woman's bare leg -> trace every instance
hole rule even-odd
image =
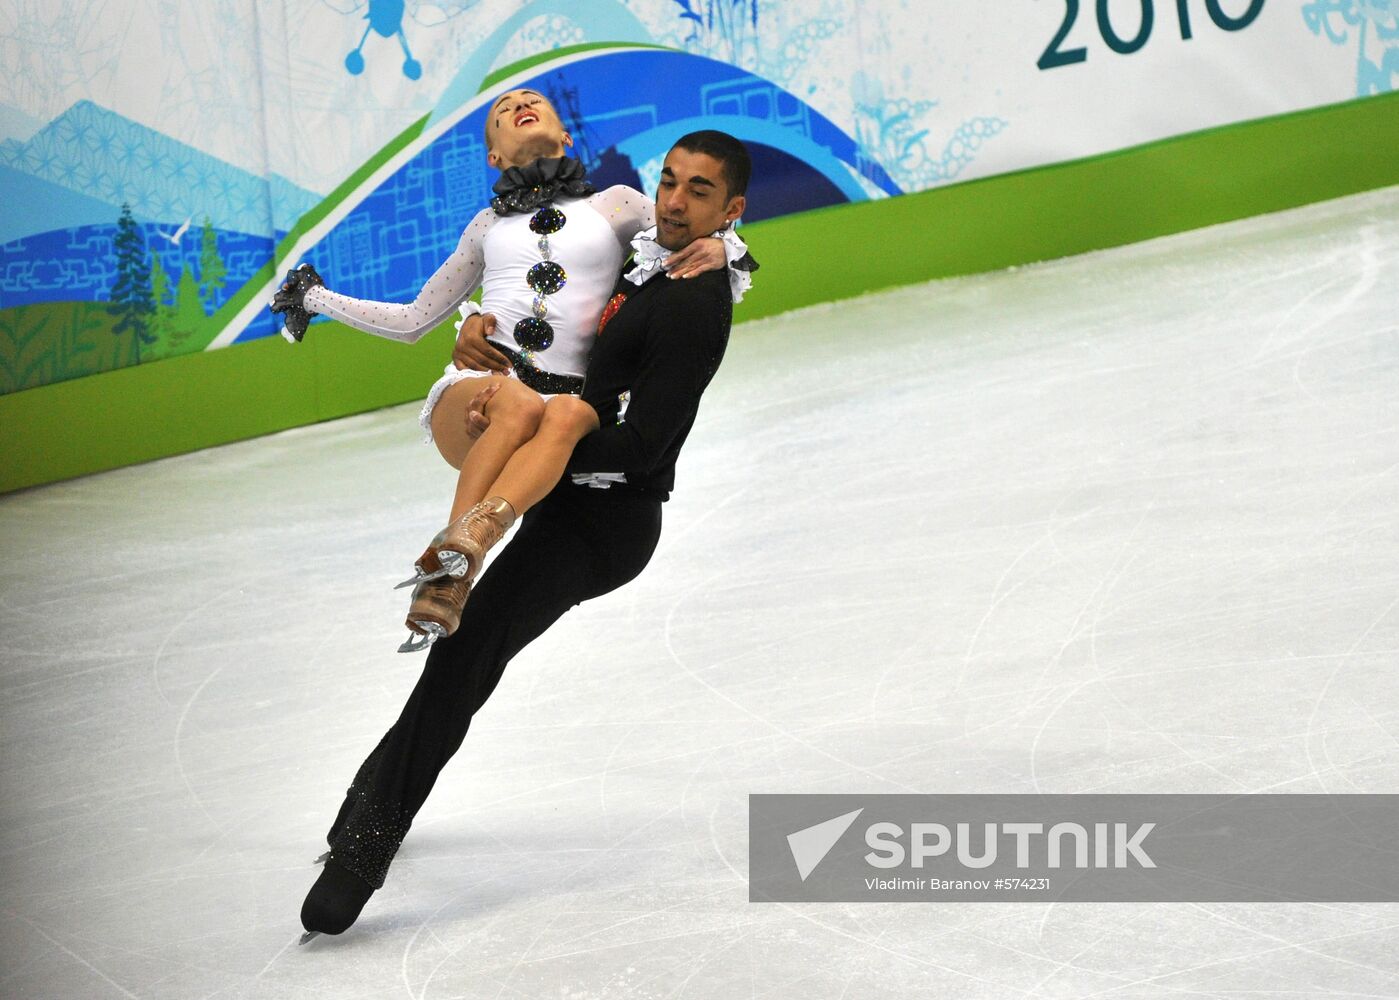
[[[519,516],[546,496],[562,478],[567,463],[576,444],[587,434],[600,427],[596,410],[577,396],[560,395],[547,400],[534,435],[515,450],[497,477],[484,492],[484,496],[497,496],[505,499]]]
[[[600,425],[595,410],[576,396],[559,395],[544,403],[536,394],[533,399],[502,387],[486,404],[491,425],[470,450],[471,460],[463,463],[452,518],[448,527],[418,562],[419,572],[448,574],[417,583],[406,623],[409,629],[422,635],[450,635],[456,630],[471,587],[489,549],[501,539],[517,518],[551,491],[560,479],[577,441]],[[479,474],[489,459],[509,451],[499,476],[486,488],[479,487]],[[413,640],[399,648],[401,652],[422,648],[421,641]],[[504,426],[487,452],[488,439],[503,421]]]
[[[459,469],[460,473],[448,522],[452,523],[490,494],[489,487],[499,476],[514,453],[537,432],[545,409],[545,402],[537,393],[515,380],[492,377],[465,380],[449,388],[434,409],[432,417],[433,436],[445,460]],[[474,442],[466,432],[467,409],[472,398],[493,383],[499,387],[486,405],[485,412],[490,420],[490,427]]]

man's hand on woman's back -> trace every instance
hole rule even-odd
[[[492,313],[468,315],[457,327],[458,335],[452,354],[453,363],[457,369],[504,372],[509,371],[511,366],[508,358],[488,342],[487,337],[495,330],[496,318]]]

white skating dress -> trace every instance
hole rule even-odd
[[[365,332],[408,343],[415,342],[460,308],[478,288],[482,289],[481,311],[497,317],[491,340],[513,358],[512,375],[544,393],[579,390],[600,318],[634,235],[654,225],[654,202],[633,188],[620,185],[580,198],[561,196],[536,211],[499,216],[491,207],[480,211],[466,228],[455,250],[430,278],[412,303],[396,304],[357,299],[316,286],[306,292],[305,307]],[[486,377],[492,373],[456,368],[449,363],[427,398],[419,420],[431,440],[430,412],[447,388],[463,379]],[[730,263],[744,257],[746,246],[731,229],[721,233]],[[749,272],[730,267],[730,279],[736,302],[749,285]],[[547,325],[547,335],[541,335],[540,321]],[[562,216],[545,215],[551,208]]]

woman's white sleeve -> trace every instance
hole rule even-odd
[[[324,287],[314,287],[307,292],[304,300],[307,310],[333,318],[362,331],[401,342],[414,343],[449,316],[480,286],[484,270],[484,238],[496,216],[488,207],[477,215],[463,233],[456,249],[428,280],[412,303],[398,304],[351,298]]]
[[[654,202],[638,191],[625,185],[615,185],[590,197],[589,203],[610,225],[624,253],[630,253],[632,238],[655,225]]]

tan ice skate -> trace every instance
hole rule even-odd
[[[415,564],[416,575],[397,585],[396,589],[420,584],[446,577],[471,581],[479,572],[487,551],[499,541],[514,523],[516,514],[509,502],[500,497],[491,497],[479,503],[437,535]]]
[[[413,635],[399,647],[398,652],[414,652],[427,648],[434,640],[452,635],[458,627],[464,605],[470,593],[472,583],[470,578],[445,577],[418,583],[413,592],[413,598],[405,623]]]

